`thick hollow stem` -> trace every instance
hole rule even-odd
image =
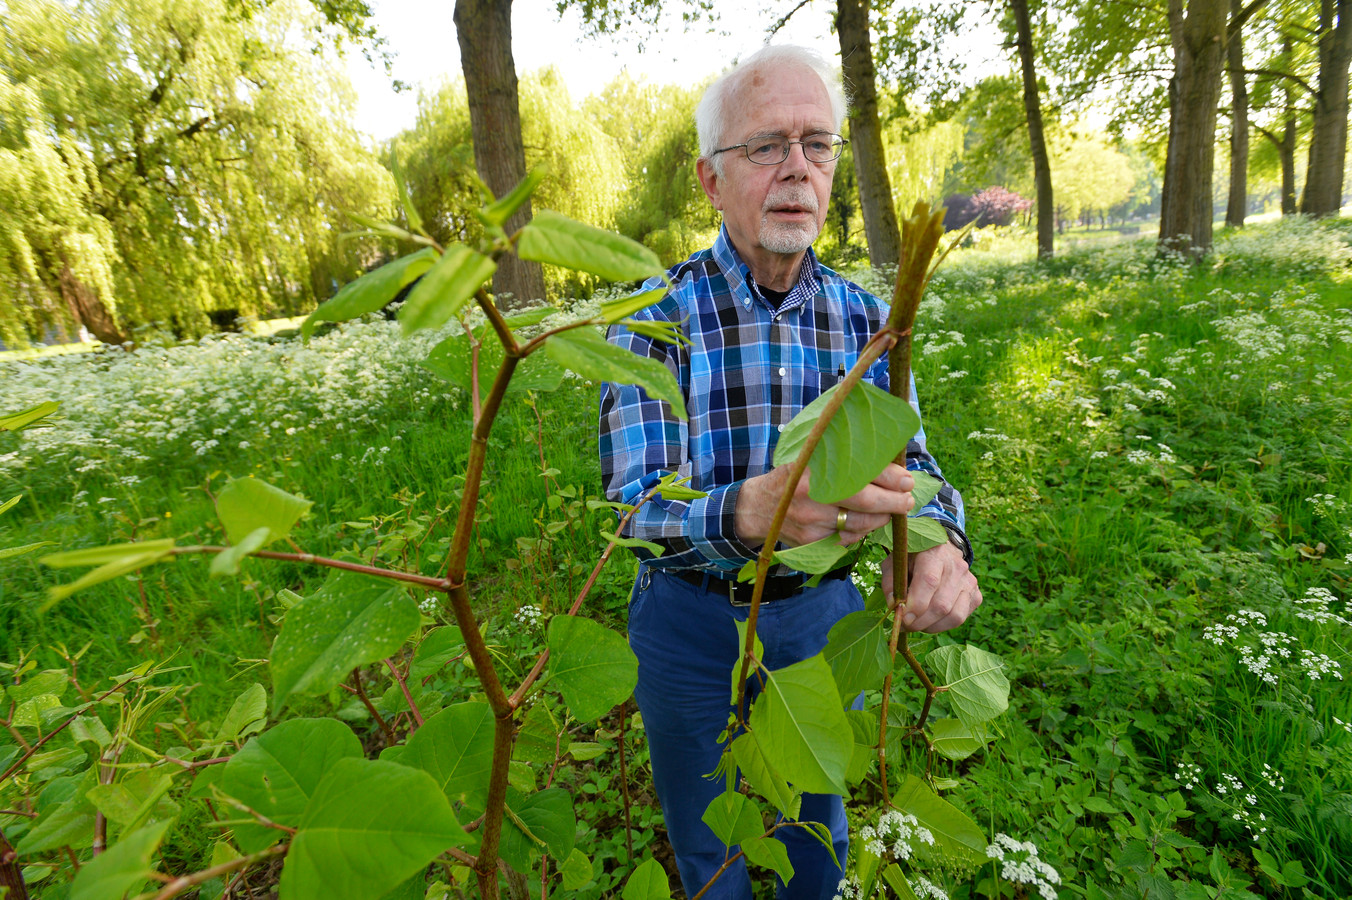
[[[515,729],[512,717],[512,711],[509,707],[503,715],[495,715],[494,746],[482,839],[474,870],[483,900],[495,900],[499,895],[497,872],[498,851],[503,823],[511,749]]]
[[[197,885],[233,871],[241,870],[267,859],[284,854],[289,848],[289,844],[280,844],[254,854],[243,856],[192,874],[179,877],[171,881],[158,893],[154,896],[153,900],[167,900]]]
[[[850,391],[859,384],[871,365],[889,348],[897,336],[885,325],[865,345],[856,363],[848,373],[810,431],[797,458],[791,466],[787,483],[771,522],[757,562],[756,580],[751,604],[748,611],[746,638],[738,680],[736,710],[738,721],[744,724],[744,708],[746,683],[754,655],[757,618],[766,578],[777,540],[798,484],[807,468],[810,459],[833,417],[843,404]]]

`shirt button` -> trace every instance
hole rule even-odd
[[[786,370],[783,366],[778,369],[778,375],[782,377],[786,375]]]
[[[778,431],[782,433],[784,429],[785,426],[782,424],[778,426]]]

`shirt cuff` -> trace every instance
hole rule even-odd
[[[735,572],[759,554],[736,537],[735,518],[736,506],[744,480],[711,489],[707,496],[690,502],[687,520],[690,538],[695,548],[713,567],[726,572]]]

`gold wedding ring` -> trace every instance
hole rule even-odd
[[[848,511],[842,508],[839,508],[836,523],[836,529],[837,533],[842,533],[847,530],[848,522]]]

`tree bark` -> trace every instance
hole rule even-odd
[[[1193,255],[1205,253],[1212,246],[1212,186],[1217,108],[1226,56],[1228,0],[1188,0],[1185,13],[1183,0],[1169,0],[1169,26],[1174,55],[1174,72],[1169,84],[1170,114],[1168,146],[1161,200],[1160,245]]]
[[[455,0],[454,17],[468,99],[476,167],[479,176],[497,198],[507,194],[526,174],[518,98],[518,85],[511,45],[511,0]],[[501,259],[493,279],[493,291],[503,308],[517,308],[545,298],[542,266],[507,255]],[[531,219],[531,205],[528,201],[504,224],[509,235]]]
[[[60,271],[58,278],[60,292],[67,305],[73,319],[81,324],[98,340],[106,344],[121,345],[130,339],[119,327],[115,317],[99,297],[97,292],[78,278],[67,262]]]
[[[1282,190],[1281,209],[1284,216],[1294,215],[1298,213],[1295,167],[1295,157],[1297,137],[1296,113],[1293,107],[1288,106],[1285,116],[1282,139],[1278,147],[1282,173]]]
[[[1022,71],[1023,93],[1035,180],[1037,216],[1037,245],[1039,258],[1051,258],[1054,252],[1054,198],[1050,165],[1046,147],[1034,59],[1029,11],[1027,0],[1009,0],[1015,18],[1017,34],[1017,47]]]
[[[876,79],[869,34],[868,5],[860,0],[838,0],[836,26],[839,38],[843,72],[852,99],[849,119],[854,163],[871,266],[898,265],[900,250],[900,232],[888,173],[877,106]]]
[[[1247,169],[1249,153],[1248,93],[1244,75],[1242,31],[1237,31],[1230,36],[1228,48],[1228,64],[1231,94],[1230,182],[1226,220],[1226,225],[1239,229],[1244,225],[1247,206]],[[1230,0],[1231,20],[1237,20],[1242,10],[1242,0]]]
[[[1300,209],[1304,214],[1321,217],[1337,215],[1341,209],[1347,143],[1348,115],[1349,64],[1352,60],[1352,0],[1321,0],[1318,49],[1320,63],[1319,84],[1316,93],[1306,181]]]

